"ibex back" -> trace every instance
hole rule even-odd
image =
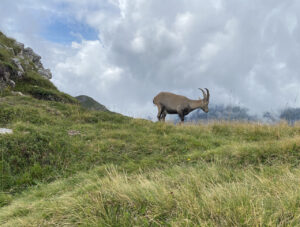
[[[202,92],[204,97],[203,99],[196,100],[192,100],[184,96],[178,95],[168,92],[161,92],[156,96],[154,97],[153,102],[158,108],[158,112],[157,117],[159,121],[165,121],[165,118],[167,114],[178,114],[181,120],[181,122],[184,122],[184,117],[192,111],[198,108],[201,108],[204,112],[208,113],[208,107],[210,94],[208,89],[206,88],[205,88],[207,92],[206,94],[203,89],[199,88]]]

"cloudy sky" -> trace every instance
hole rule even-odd
[[[294,0],[285,1],[279,0],[209,0],[80,0],[0,0],[0,30],[31,47],[41,56],[44,66],[51,69],[53,76],[52,82],[61,90],[74,96],[82,94],[89,95],[112,110],[136,117],[155,117],[157,111],[152,102],[153,97],[160,91],[169,91],[197,99],[201,94],[197,87],[208,87],[211,92],[211,104],[237,104],[248,108],[253,112],[274,111],[287,106],[300,106],[300,30],[299,22],[300,16],[300,1]]]

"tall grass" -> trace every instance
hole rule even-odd
[[[115,167],[109,167],[104,177],[98,176],[96,170],[89,173],[77,176],[80,180],[75,183],[66,180],[43,186],[26,193],[10,205],[0,210],[0,224],[7,226],[26,226],[57,225],[72,226],[76,225],[89,226],[225,226],[294,226],[299,225],[300,219],[300,173],[299,169],[291,169],[287,166],[278,165],[266,167],[261,165],[256,168],[235,169],[213,163],[198,162],[195,166],[180,165],[172,167],[167,169],[128,175],[117,171]]]

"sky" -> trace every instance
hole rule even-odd
[[[157,110],[152,101],[154,96],[161,91],[167,91],[187,96],[192,99],[203,98],[198,88],[208,88],[211,94],[210,105],[239,105],[250,109],[250,113],[260,114],[266,111],[274,112],[287,107],[300,107],[300,28],[299,24],[300,14],[300,1],[294,0],[285,1],[279,0],[212,0],[208,1],[204,0],[72,0],[0,0],[0,31],[32,48],[42,57],[42,62],[46,68],[50,68],[53,75],[52,81],[60,90],[75,96],[84,94],[90,96],[113,111],[135,117],[156,119]]]

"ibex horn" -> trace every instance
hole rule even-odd
[[[210,95],[209,90],[206,88],[205,88],[207,92],[207,101],[209,101]]]
[[[202,88],[197,88],[200,89],[202,91],[205,101],[207,98],[207,96]]]

